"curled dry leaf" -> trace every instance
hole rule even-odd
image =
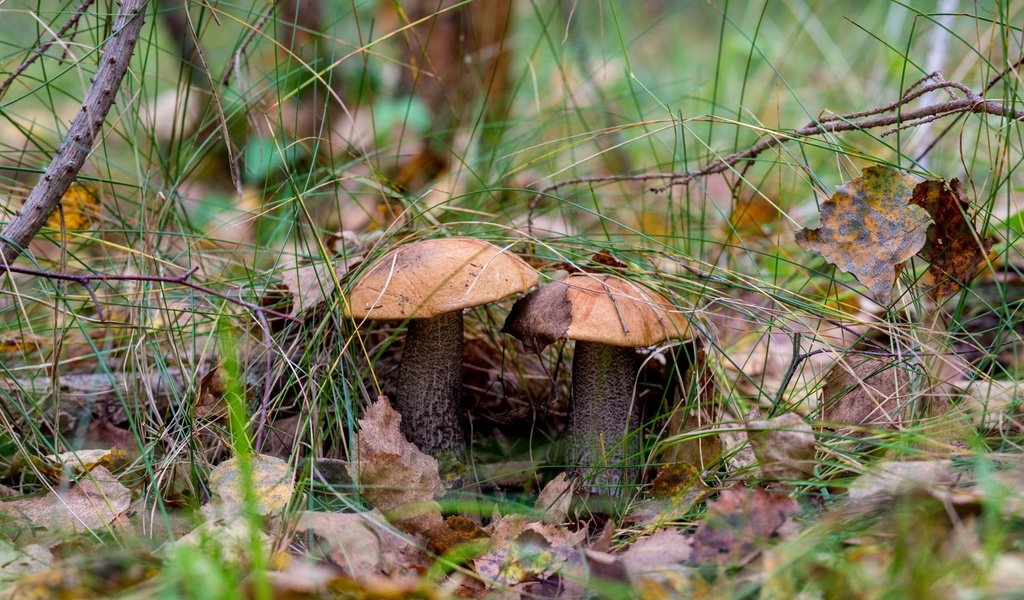
[[[795,413],[787,413],[768,420],[753,421],[748,424],[748,439],[757,458],[764,478],[779,480],[797,480],[805,478],[813,473],[815,450],[815,440],[812,427]]]
[[[693,537],[693,560],[699,564],[742,564],[754,557],[765,542],[774,537],[786,538],[795,533],[796,525],[792,518],[799,510],[799,505],[789,495],[769,493],[759,489],[741,488],[732,488],[722,492],[718,498],[709,505],[708,513],[697,529]]]
[[[547,483],[541,491],[535,503],[535,508],[546,513],[552,522],[561,522],[565,520],[569,509],[573,494],[573,481],[568,480],[564,471]]]
[[[847,425],[888,428],[899,425],[899,414],[910,393],[910,379],[905,366],[875,357],[848,354],[844,359],[837,361],[826,377],[821,396],[821,418],[825,425]],[[843,429],[843,434],[858,435],[864,432]]]
[[[289,504],[294,488],[294,476],[287,462],[278,458],[261,454],[254,454],[251,459],[251,483],[256,513],[266,515],[280,512]],[[220,516],[239,514],[245,503],[245,490],[243,485],[242,464],[237,456],[218,464],[210,473],[209,482],[211,490],[217,497],[217,511]]]
[[[388,526],[377,512],[350,513],[306,512],[300,514],[295,530],[298,538],[316,536],[306,541],[318,543],[314,553],[325,556],[340,569],[344,575],[356,581],[373,581],[392,576],[404,576],[413,574],[425,561],[424,555],[411,541]]]
[[[990,250],[996,240],[992,237],[981,237],[967,216],[970,203],[964,196],[960,181],[955,179],[948,183],[940,180],[931,180],[920,183],[914,189],[911,203],[924,208],[935,222],[927,229],[927,240],[919,255],[930,263],[926,278],[931,294],[939,300],[960,290],[978,271],[987,258]]]
[[[634,542],[622,555],[622,560],[631,581],[635,581],[642,578],[644,574],[654,571],[659,571],[671,566],[684,564],[691,560],[693,552],[693,538],[675,530],[663,530]]]
[[[918,205],[908,205],[918,178],[881,165],[865,168],[863,175],[837,187],[835,194],[821,205],[820,215],[821,225],[818,229],[804,229],[796,234],[796,241],[804,249],[821,253],[828,261],[844,271],[852,274],[869,289],[876,301],[883,305],[889,305],[896,278],[904,263],[918,252],[926,242],[926,226],[929,220],[927,212]]]
[[[391,406],[386,397],[381,397],[377,402],[370,405],[359,422],[360,430],[357,446],[357,459],[347,465],[351,478],[359,484],[363,496],[370,505],[384,512],[388,520],[404,530],[422,534],[430,538],[447,535],[448,531],[441,514],[441,506],[435,501],[444,495],[445,489],[440,479],[437,460],[425,454],[403,436],[400,430],[401,416]]]
[[[91,471],[68,489],[56,489],[41,497],[20,498],[0,503],[0,513],[23,519],[36,526],[55,531],[80,531],[101,529],[112,523],[128,509],[131,501],[131,492],[126,488],[103,466],[95,466]]]

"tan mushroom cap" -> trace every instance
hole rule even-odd
[[[524,292],[537,285],[538,279],[537,271],[517,256],[488,242],[471,238],[446,238],[425,240],[403,245],[390,251],[356,281],[349,295],[348,308],[352,317],[385,320],[423,319],[492,302],[516,293]]]
[[[592,274],[574,274],[561,281],[546,285],[518,301],[505,324],[504,330],[520,339],[528,346],[540,350],[558,338],[599,343],[625,347],[643,347],[656,345],[670,339],[689,339],[690,333],[688,322],[679,309],[659,294],[647,288],[612,275]]]

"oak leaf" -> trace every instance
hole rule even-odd
[[[844,271],[852,274],[867,287],[877,302],[888,306],[896,278],[906,261],[917,253],[926,243],[926,225],[929,220],[927,212],[919,206],[908,204],[918,178],[887,167],[873,166],[865,169],[863,175],[837,187],[835,194],[822,204],[820,211],[821,228],[813,229],[806,228],[797,233],[796,241],[804,249],[821,253],[828,261]]]

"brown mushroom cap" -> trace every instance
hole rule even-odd
[[[590,274],[574,274],[561,281],[548,284],[520,299],[513,308],[504,326],[504,331],[517,337],[529,348],[540,350],[559,338],[625,347],[643,347],[655,345],[670,339],[688,339],[690,335],[688,322],[680,311],[661,295],[649,289],[612,275]]]
[[[488,242],[471,238],[445,238],[425,240],[403,245],[390,251],[357,280],[349,295],[348,308],[352,317],[388,320],[424,319],[450,312],[489,303],[536,286],[538,281],[538,273],[522,259]]]

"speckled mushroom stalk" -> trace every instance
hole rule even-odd
[[[356,319],[407,321],[408,326],[393,405],[402,416],[401,429],[407,439],[442,461],[441,470],[464,463],[465,441],[459,418],[463,338],[463,310],[527,291],[537,284],[537,272],[517,256],[487,242],[470,238],[447,238],[420,241],[400,246],[390,251],[359,277],[349,293],[347,306],[350,316]]]
[[[460,309],[430,318],[410,320],[398,373],[398,384],[393,405],[402,416],[402,433],[411,441],[424,451],[449,460],[458,460],[466,445],[458,416],[461,391],[461,372],[463,353],[463,315]]]
[[[603,494],[616,495],[634,479],[640,443],[639,412],[634,392],[634,385],[639,367],[635,348],[652,346],[673,338],[684,339],[689,335],[688,324],[679,311],[664,298],[651,290],[611,275],[577,274],[541,287],[517,301],[502,329],[520,339],[527,348],[539,351],[557,339],[576,340],[572,372],[572,401],[570,409],[570,459],[587,482],[589,491]]]
[[[592,487],[599,490],[612,490],[633,480],[639,447],[639,434],[635,431],[639,423],[639,411],[634,396],[634,383],[639,366],[634,348],[610,346],[600,343],[576,341],[572,366],[572,404],[570,412],[571,456],[573,463],[591,470]]]

